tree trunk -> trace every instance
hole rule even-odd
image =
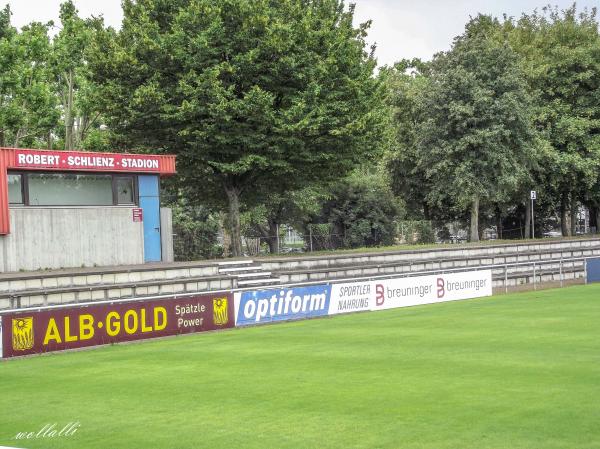
[[[73,133],[74,127],[73,104],[73,92],[74,88],[73,83],[73,74],[71,70],[67,76],[67,90],[65,110],[65,150],[69,151],[74,149],[74,138]]]
[[[499,209],[498,211],[497,209],[496,216],[497,240],[498,239],[502,240],[503,236],[503,218],[501,213]]]
[[[19,142],[21,138],[21,129],[18,129],[16,133],[14,142],[13,143],[13,147],[15,148],[19,148]]]
[[[275,220],[267,219],[267,226],[261,225],[263,224],[258,225],[258,229],[261,235],[261,237],[268,245],[270,254],[276,254],[278,251],[278,241],[277,237],[278,225]]]
[[[574,236],[577,234],[578,214],[578,205],[577,198],[576,200],[574,193],[571,200],[570,211],[571,220],[570,225],[571,231],[571,235]]]
[[[424,218],[426,221],[430,221],[431,219],[431,214],[429,206],[426,202],[423,202],[423,210]]]
[[[561,226],[562,236],[566,237],[570,236],[570,229],[568,223],[568,195],[564,192],[561,199],[561,205],[560,209],[561,217]]]
[[[531,237],[531,211],[532,213],[531,204],[531,200],[527,200],[526,202],[525,217],[525,228],[523,234],[525,239],[527,239]]]
[[[596,227],[596,234],[600,234],[600,207],[596,207],[595,211]]]
[[[236,187],[226,186],[225,189],[229,205],[229,221],[231,237],[231,253],[233,257],[242,257],[241,229],[240,216],[239,190]]]
[[[275,254],[279,252],[277,235],[278,229],[278,224],[274,221],[268,219],[268,234],[267,243],[269,247],[269,251],[271,254]]]
[[[480,241],[479,234],[479,228],[478,224],[479,216],[479,200],[478,196],[474,196],[473,201],[471,207],[470,230],[470,242],[476,242]]]

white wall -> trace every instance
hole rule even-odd
[[[160,212],[161,241],[162,257],[162,262],[174,262],[173,232],[172,219],[172,210],[169,208],[160,207]]]
[[[0,237],[0,272],[91,266],[119,265],[144,263],[143,246],[143,222],[133,222],[131,207],[57,208],[25,207],[10,209],[11,234]]]

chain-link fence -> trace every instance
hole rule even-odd
[[[305,226],[302,232],[289,225],[279,225],[277,234],[269,235],[242,235],[242,250],[245,255],[251,257],[273,253],[280,254],[301,253],[365,247],[368,245],[353,246],[347,234],[336,232],[331,224],[311,224]],[[432,244],[458,244],[467,242],[469,231],[464,223],[457,222],[409,221],[397,221],[395,235],[393,241],[384,246]],[[228,235],[221,232],[215,237],[209,237],[206,230],[194,232],[180,232],[174,236],[174,244],[176,260],[195,260],[206,258],[222,257],[230,243]],[[480,237],[482,241],[526,238],[522,228],[509,229],[490,226],[481,230]],[[536,237],[559,237],[561,232],[553,231],[544,233]]]

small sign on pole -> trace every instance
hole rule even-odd
[[[533,190],[530,192],[530,196],[531,200],[535,200],[537,199],[537,195],[535,190],[534,192]]]

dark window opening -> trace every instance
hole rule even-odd
[[[102,206],[125,205],[136,205],[138,201],[135,175],[128,176],[107,174],[77,173],[20,172],[20,173],[8,173],[9,204],[32,206]]]
[[[24,204],[23,179],[22,174],[8,174],[8,188],[9,204]]]

